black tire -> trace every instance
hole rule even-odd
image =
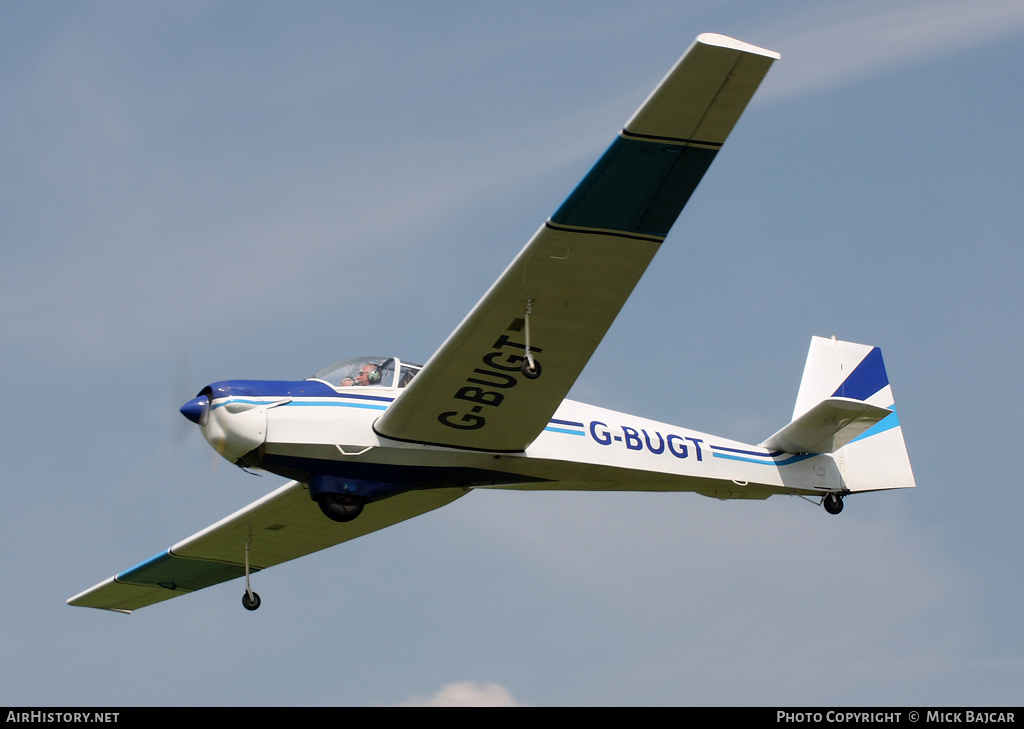
[[[242,597],[242,603],[246,610],[253,611],[257,610],[260,606],[261,600],[258,594],[254,592],[252,594],[252,599],[250,602],[249,593],[245,592]]]
[[[527,379],[537,379],[541,374],[541,365],[535,358],[533,362],[534,367],[530,368],[530,362],[528,359],[524,359],[521,366],[521,371]]]
[[[830,514],[837,515],[843,510],[843,500],[841,496],[833,493],[826,495],[823,501],[823,505],[826,511]]]
[[[329,518],[337,522],[350,522],[360,515],[366,501],[359,497],[346,494],[339,494],[327,493],[321,495],[318,500],[321,511]]]

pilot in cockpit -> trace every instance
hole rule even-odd
[[[379,385],[381,382],[381,366],[370,363],[366,363],[361,367],[359,372],[353,377],[346,377],[341,381],[340,386],[344,387],[349,386],[364,386]]]

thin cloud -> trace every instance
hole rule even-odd
[[[462,681],[447,684],[429,696],[415,696],[402,702],[399,706],[436,707],[515,707],[522,706],[505,687],[493,682],[481,683],[470,681]]]
[[[772,47],[780,50],[787,63],[780,67],[761,97],[782,97],[815,91],[857,81],[902,66],[920,63],[981,45],[1018,30],[1024,25],[1024,5],[1014,0],[996,0],[966,4],[952,0],[943,2],[921,2],[894,6],[889,2],[859,7],[851,13],[845,5],[838,10],[811,14],[802,29],[794,30],[791,18],[786,20],[786,32],[775,35],[770,33]]]

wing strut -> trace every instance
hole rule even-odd
[[[251,535],[245,545],[245,575],[246,589],[242,601],[244,607],[248,610],[253,611],[259,608],[261,601],[259,595],[252,590],[250,582],[250,552],[252,541]]]
[[[523,374],[529,379],[536,379],[540,374],[540,369],[535,360],[532,353],[530,343],[530,317],[532,313],[533,298],[527,298],[524,318],[525,340],[525,360],[522,367]]]

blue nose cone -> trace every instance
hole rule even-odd
[[[190,421],[201,425],[205,415],[209,407],[209,398],[205,395],[201,395],[187,402],[180,408],[180,412]]]

